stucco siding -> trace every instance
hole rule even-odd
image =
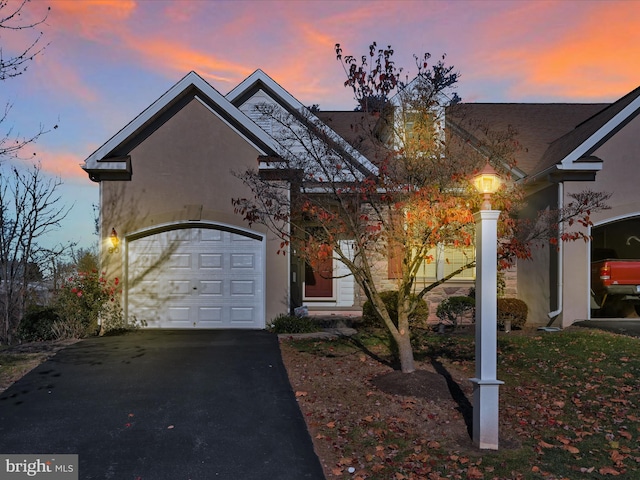
[[[635,215],[640,213],[640,115],[628,124],[603,146],[593,153],[604,161],[603,170],[597,174],[594,190],[609,192],[612,196],[608,203],[612,209],[595,213],[592,218],[595,224],[601,224],[613,219],[617,219]]]
[[[518,297],[526,303],[529,309],[529,314],[527,322],[530,325],[546,325],[550,322],[549,312],[555,311],[558,307],[557,298],[557,253],[550,245],[541,242],[532,246],[532,259],[522,259],[517,261],[517,285]],[[556,186],[551,186],[529,197],[525,215],[530,218],[535,218],[539,211],[556,209],[558,197]]]
[[[590,257],[590,242],[585,242],[581,240],[577,240],[563,243],[564,252],[562,265],[564,278],[563,287],[561,326],[566,327],[577,321],[588,319],[590,314],[589,292],[590,288],[590,267],[589,263]],[[570,195],[582,192],[587,189],[598,191],[598,186],[591,183],[581,182],[567,182],[564,186],[564,193],[565,205],[574,200]],[[569,230],[587,234],[589,229],[576,222]]]
[[[131,151],[132,176],[130,181],[107,181],[101,183],[102,229],[104,239],[114,227],[125,243],[127,236],[156,226],[198,221],[236,227],[266,236],[266,321],[287,309],[287,293],[288,259],[276,254],[279,244],[264,228],[250,226],[235,214],[231,199],[252,194],[231,172],[257,167],[257,158],[260,152],[235,131],[198,101],[194,99],[152,133]],[[105,254],[103,258],[115,274],[124,278],[122,250],[119,255]]]
[[[603,168],[597,174],[594,182],[583,182],[567,183],[565,187],[565,202],[571,201],[570,194],[587,189],[611,193],[611,197],[607,203],[612,208],[592,214],[591,219],[595,225],[604,225],[612,221],[634,216],[640,214],[640,172],[638,168],[640,164],[640,117],[636,117],[619,131],[593,154],[603,160]],[[590,318],[590,271],[589,267],[590,257],[590,244],[578,241],[566,245],[564,263],[566,277],[563,302],[564,308],[562,323],[566,326],[579,320]]]

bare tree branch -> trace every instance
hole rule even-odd
[[[45,247],[42,243],[49,233],[59,228],[71,209],[61,205],[61,199],[57,191],[62,184],[60,180],[43,177],[40,166],[35,165],[26,170],[20,170],[15,167],[0,171],[0,276],[2,312],[2,323],[0,327],[0,341],[10,341],[24,311],[31,279],[27,273],[32,265],[41,270],[47,268],[55,258],[71,246]]]
[[[0,80],[4,80],[18,76],[26,72],[31,61],[37,56],[41,54],[48,45],[42,46],[41,41],[43,36],[43,32],[39,32],[34,40],[25,48],[19,53],[7,56],[5,55],[3,47],[0,45]],[[37,21],[33,22],[23,21],[23,15],[26,4],[31,0],[23,0],[18,6],[13,9],[9,6],[9,0],[2,0],[0,3],[0,29],[17,31],[33,29],[45,23],[48,15]]]

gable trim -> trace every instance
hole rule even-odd
[[[246,96],[250,95],[254,91],[262,90],[283,108],[296,116],[301,116],[309,121],[311,127],[316,128],[339,146],[341,150],[358,163],[369,173],[376,175],[378,174],[378,170],[377,166],[351,146],[348,142],[327,125],[282,87],[264,72],[258,69],[230,92],[226,95],[226,99],[239,108],[238,104],[244,101]]]
[[[205,97],[224,111],[232,121],[237,122],[237,126],[247,130],[250,135],[255,137],[251,144],[257,145],[256,141],[264,145],[258,149],[262,152],[275,154],[277,150],[276,142],[265,132],[258,127],[220,93],[197,74],[192,71],[184,77],[98,149],[85,160],[84,169],[88,171],[101,170],[105,164],[99,164],[121,145],[139,133],[165,110],[180,99],[183,94],[191,87],[195,87]],[[201,98],[197,98],[200,102],[208,106],[210,110],[215,111]],[[246,134],[242,137],[249,138]],[[265,152],[270,148],[271,152]]]
[[[558,169],[565,170],[602,170],[602,161],[594,161],[590,154],[610,138],[636,116],[640,111],[640,96],[628,105],[601,127],[591,136],[565,157],[558,165]]]

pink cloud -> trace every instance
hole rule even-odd
[[[136,10],[138,3],[134,0],[51,0],[52,10],[51,15],[55,22],[55,29],[72,32],[85,39],[100,40],[122,28],[124,22],[132,16]]]
[[[74,67],[55,61],[50,61],[44,57],[35,59],[38,64],[38,75],[34,77],[31,81],[38,84],[43,90],[58,93],[63,92],[70,92],[74,98],[80,101],[90,103],[97,101],[100,97],[100,93],[98,92],[83,80],[78,70]]]
[[[43,171],[52,176],[61,178],[65,182],[69,181],[74,182],[78,181],[87,182],[88,178],[87,175],[80,166],[85,160],[78,155],[67,151],[57,151],[53,149],[46,149],[48,150],[38,151],[35,158],[39,161]]]
[[[637,2],[591,2],[567,4],[560,2],[535,4],[535,9],[529,8],[518,11],[520,18],[514,22],[513,12],[509,12],[512,22],[506,22],[504,15],[496,19],[505,28],[497,29],[511,45],[492,44],[484,46],[494,52],[483,67],[483,76],[508,78],[512,86],[508,92],[515,98],[534,96],[552,98],[591,100],[614,99],[628,92],[640,84],[640,11]],[[560,22],[556,20],[572,14],[571,22]],[[520,32],[515,28],[507,25],[520,26]],[[496,36],[491,42],[500,41]]]
[[[46,24],[36,27],[44,33],[39,45],[46,47],[41,55],[35,56],[33,69],[37,74],[24,76],[22,80],[28,86],[60,97],[62,92],[82,102],[93,103],[100,99],[100,94],[85,81],[81,72],[86,69],[86,64],[75,64],[75,53],[85,42],[96,43],[111,42],[119,25],[131,16],[136,8],[136,2],[132,0],[51,0],[47,2],[33,2],[25,6],[26,21],[35,21],[47,16]],[[25,39],[13,34],[6,36],[19,45],[25,45]],[[23,36],[34,31],[25,31]],[[51,10],[47,11],[46,6],[50,6]]]
[[[225,82],[234,82],[238,76],[242,78],[250,74],[256,67],[251,68],[237,62],[225,60],[213,54],[203,52],[170,40],[156,38],[144,39],[129,37],[125,40],[129,48],[136,51],[144,62],[151,66],[157,66],[164,72],[170,70],[182,75],[194,70],[210,80],[215,80]]]

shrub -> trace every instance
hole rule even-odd
[[[505,320],[511,320],[511,328],[521,328],[526,324],[528,313],[528,308],[526,303],[522,300],[515,298],[498,298],[497,305],[497,319],[499,327],[504,327]]]
[[[52,340],[56,338],[53,327],[55,323],[59,321],[59,316],[54,308],[36,308],[29,311],[25,314],[18,327],[17,333],[21,340],[27,342]]]
[[[312,321],[309,317],[300,317],[293,315],[288,315],[282,314],[273,319],[268,328],[272,333],[280,334],[283,333],[288,333],[292,334],[297,333],[309,333],[316,332],[320,330],[319,326]]]
[[[410,297],[410,302],[417,302],[417,306],[409,320],[414,326],[425,326],[427,321],[429,310],[428,305],[424,299],[418,300],[417,296],[412,294]],[[384,327],[383,321],[377,314],[372,303],[368,299],[363,306],[363,315],[362,317],[364,326],[380,327]],[[392,320],[396,326],[398,322],[397,301],[397,291],[382,291],[380,296],[386,307]]]
[[[86,336],[86,327],[77,319],[71,319],[63,320],[61,319],[54,322],[52,326],[52,329],[55,339],[67,339],[82,338]]]
[[[442,323],[446,322],[456,327],[465,315],[471,313],[473,318],[473,313],[475,309],[475,298],[468,296],[453,296],[446,299],[439,304],[435,313]]]
[[[100,335],[116,335],[124,333],[128,331],[135,330],[147,326],[146,320],[138,320],[135,316],[129,315],[128,322],[125,319],[120,303],[115,297],[104,304],[100,316],[101,324]]]
[[[55,329],[59,338],[80,338],[90,335],[97,334],[101,323],[103,333],[111,329],[121,329],[124,325],[119,299],[120,291],[118,287],[119,279],[108,280],[95,270],[88,273],[80,273],[67,279],[55,297],[54,306],[59,317],[59,322]]]

